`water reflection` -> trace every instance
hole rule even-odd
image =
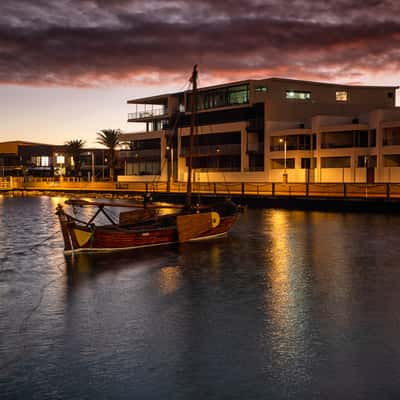
[[[159,281],[160,289],[163,294],[170,294],[176,291],[179,287],[181,283],[182,275],[179,266],[167,266],[160,269],[159,274]]]
[[[59,198],[3,199],[0,208],[0,296],[0,360],[18,360],[0,374],[0,392],[7,397],[29,398],[34,390],[38,397],[51,397],[56,387],[58,398],[89,398],[97,396],[127,398],[357,398],[373,399],[397,394],[400,324],[399,260],[400,217],[392,216],[299,212],[276,210],[248,210],[229,235],[218,240],[112,253],[90,254],[85,253],[64,257],[62,240],[54,210]]]
[[[309,266],[304,261],[303,237],[294,229],[294,225],[303,223],[304,213],[300,214],[277,210],[269,219],[272,239],[270,253],[270,263],[266,266],[271,284],[270,290],[266,291],[267,312],[271,319],[266,325],[268,334],[272,337],[271,343],[274,356],[273,360],[277,377],[283,384],[289,372],[291,378],[295,377],[297,384],[306,383],[310,378],[309,366],[305,360],[313,355],[308,354],[309,329],[308,324],[308,297],[309,293],[308,270]]]

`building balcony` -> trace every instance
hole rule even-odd
[[[139,111],[137,111],[133,113],[128,113],[128,122],[145,122],[155,118],[168,116],[168,109],[166,108],[157,108],[159,109],[154,109]]]
[[[152,149],[130,150],[121,150],[120,153],[120,159],[123,160],[132,160],[130,161],[137,159],[153,159],[160,158],[161,156],[161,151],[158,147],[157,149]]]
[[[223,145],[194,145],[193,147],[192,156],[195,157],[205,156],[236,155],[241,155],[241,144],[225,144]],[[180,156],[187,157],[189,156],[189,147],[182,147]]]

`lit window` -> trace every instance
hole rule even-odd
[[[40,159],[40,166],[44,167],[48,167],[49,165],[49,157],[47,156],[41,156]]]
[[[348,92],[346,91],[336,91],[336,101],[345,102],[349,101],[348,100]]]
[[[65,157],[63,156],[57,156],[56,159],[57,164],[64,164],[65,162]]]
[[[306,100],[310,100],[311,98],[311,92],[305,91],[297,91],[289,90],[291,91],[286,91],[286,97],[287,99]]]
[[[255,91],[258,92],[267,92],[267,87],[265,86],[259,86],[257,87],[256,87]]]

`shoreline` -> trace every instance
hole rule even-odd
[[[193,192],[193,201],[200,197],[201,201],[205,203],[229,197],[238,204],[244,205],[253,208],[275,208],[293,210],[316,211],[353,212],[388,213],[396,214],[400,213],[400,199],[388,199],[384,197],[365,198],[363,197],[344,197],[336,196],[328,197],[324,196],[318,197],[316,196],[310,197],[290,195],[264,195],[240,194],[219,194],[199,193]],[[115,199],[136,200],[143,199],[144,192],[132,191],[120,189],[110,190],[70,189],[30,189],[1,189],[0,196],[11,197],[33,197],[46,196],[51,197],[96,198]],[[155,201],[174,203],[180,203],[185,200],[185,193],[161,192],[150,192],[154,202]]]

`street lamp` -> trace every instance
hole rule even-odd
[[[169,180],[173,181],[174,177],[174,170],[173,165],[174,161],[173,148],[172,146],[166,146],[166,150],[170,152],[170,173]]]
[[[279,142],[284,144],[284,167],[283,182],[286,183],[287,183],[288,177],[286,170],[287,166],[287,143],[286,136],[285,138],[281,138],[280,137]]]
[[[94,159],[94,151],[92,151],[91,154],[91,159],[92,175],[92,182],[96,181],[95,180],[95,174]]]

